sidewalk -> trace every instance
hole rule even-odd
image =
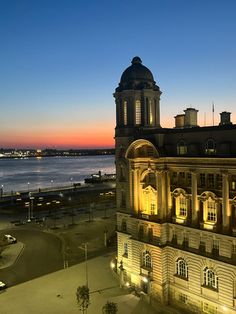
[[[19,257],[23,251],[24,249],[24,244],[20,242],[18,242],[14,244],[9,244],[6,249],[2,252],[0,260],[0,269],[2,269],[10,266],[15,263],[15,262]]]
[[[80,313],[76,300],[76,293],[77,287],[85,284],[85,263],[82,263],[47,275],[18,285],[7,289],[0,294],[1,314],[76,314]],[[137,297],[119,288],[118,283],[111,271],[110,264],[113,254],[107,254],[88,261],[88,279],[91,303],[86,314],[97,314],[102,313],[102,307],[108,300],[118,304],[118,314],[134,314],[179,313],[172,309],[165,309],[160,306],[156,311]]]

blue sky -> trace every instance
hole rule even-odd
[[[199,110],[199,124],[203,125],[205,115],[207,125],[212,124],[211,105],[215,102],[215,121],[218,122],[219,112],[227,110],[232,112],[232,121],[236,123],[235,103],[236,95],[236,43],[235,39],[236,29],[236,2],[232,0],[148,0],[144,1],[136,0],[63,1],[23,0],[0,0],[0,130],[1,136],[0,147],[91,147],[112,146],[115,126],[115,106],[112,94],[119,83],[120,77],[125,68],[129,66],[132,58],[138,55],[152,72],[156,81],[163,93],[161,99],[161,123],[163,127],[174,127],[174,116],[190,106]]]

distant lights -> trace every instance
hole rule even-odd
[[[110,266],[113,270],[116,266],[115,263],[113,261],[110,263]]]

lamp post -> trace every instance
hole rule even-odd
[[[30,182],[27,183],[28,187],[28,194],[29,192],[29,188]]]
[[[53,190],[53,180],[51,180],[51,187]]]
[[[85,254],[85,269],[86,281],[86,285],[88,288],[88,272],[87,257],[87,245],[88,243],[86,242],[82,244],[85,246],[80,246],[79,248],[83,250],[84,250]]]

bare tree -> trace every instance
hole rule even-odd
[[[78,305],[80,310],[81,310],[83,314],[87,312],[87,309],[90,303],[90,301],[89,288],[85,285],[84,285],[77,288],[76,296]]]
[[[116,314],[118,311],[118,307],[116,303],[107,301],[107,303],[103,306],[102,310],[104,314]]]

